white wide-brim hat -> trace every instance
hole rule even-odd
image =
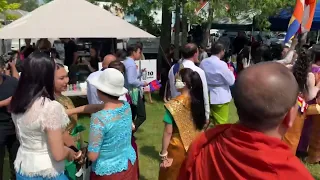
[[[124,78],[123,74],[119,71],[113,68],[107,68],[101,73],[99,77],[96,78],[91,80],[89,83],[94,86],[99,90],[109,95],[118,97],[123,95],[127,93],[129,91],[125,88],[124,87]]]

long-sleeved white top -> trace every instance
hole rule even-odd
[[[200,68],[204,70],[208,85],[208,87],[210,95],[210,104],[222,104],[229,103],[232,99],[230,88],[234,83],[235,82],[235,78],[233,72],[230,70],[225,62],[221,60],[216,56],[212,56],[210,57],[205,59],[201,62],[200,67]]]

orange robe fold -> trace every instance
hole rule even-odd
[[[252,130],[238,124],[227,124],[217,126],[200,135],[189,148],[188,154],[180,169],[179,180],[255,180],[259,179],[272,180],[284,179],[297,180],[309,180],[314,179],[298,158],[294,156],[289,147],[279,139],[268,136],[260,132]]]

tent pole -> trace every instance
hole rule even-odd
[[[255,17],[253,17],[251,29],[251,43],[253,39],[254,28],[255,22]]]
[[[19,39],[19,47],[18,51],[20,51],[21,47],[21,39]]]
[[[318,29],[317,34],[316,44],[318,44],[319,40],[319,36],[320,34]]]
[[[3,38],[1,43],[2,47],[1,51],[2,51],[1,55],[2,55],[6,54],[6,50],[5,41]]]

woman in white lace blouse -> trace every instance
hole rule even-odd
[[[33,52],[25,61],[17,89],[12,98],[10,108],[12,114],[12,118],[15,124],[18,138],[20,142],[20,146],[15,161],[15,169],[17,173],[17,180],[34,180],[38,179],[45,180],[51,179],[60,180],[68,180],[64,173],[65,166],[64,159],[73,160],[77,155],[74,151],[64,145],[63,137],[63,133],[69,121],[68,117],[63,106],[54,99],[54,81],[55,63],[46,54],[39,52]]]

